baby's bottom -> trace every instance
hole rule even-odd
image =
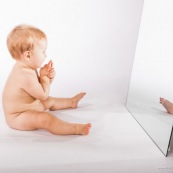
[[[86,135],[88,134],[91,127],[90,123],[85,124],[69,123],[61,120],[56,117],[48,112],[43,112],[48,109],[53,110],[58,110],[70,108],[77,108],[78,104],[79,101],[84,97],[85,93],[80,93],[71,98],[59,98],[49,97],[45,100],[41,102],[40,103],[38,110],[30,110],[23,112],[19,114],[13,118],[9,125],[13,128],[19,130],[30,130],[45,129],[52,133],[56,135],[76,135],[74,134]]]
[[[43,129],[47,130],[52,133],[56,135],[86,135],[88,134],[91,127],[91,124],[89,123],[85,124],[69,123],[61,120],[56,117],[48,112],[40,111],[27,111],[22,113],[13,119],[13,123],[11,125],[12,128],[19,130],[32,130]]]

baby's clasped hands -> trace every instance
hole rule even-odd
[[[53,79],[55,76],[55,71],[53,66],[53,62],[51,59],[48,64],[46,64],[41,68],[40,69],[40,76],[46,76],[50,79]]]

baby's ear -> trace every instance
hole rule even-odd
[[[23,55],[25,60],[29,61],[31,56],[31,52],[29,51],[25,51]]]

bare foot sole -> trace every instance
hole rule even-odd
[[[72,97],[72,108],[75,108],[73,109],[77,108],[78,104],[79,101],[84,97],[86,93],[84,92],[77,94],[76,96]]]
[[[164,98],[160,98],[160,103],[163,104],[164,104],[165,99]]]
[[[88,124],[78,124],[76,127],[76,134],[79,135],[88,135],[91,127],[93,125],[90,123],[86,123]]]
[[[160,98],[160,102],[164,107],[167,111],[168,113],[173,114],[173,103],[172,103],[169,101],[163,98]]]

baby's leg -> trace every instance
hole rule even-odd
[[[164,106],[168,113],[173,114],[173,103],[172,103],[169,101],[163,98],[160,98],[160,103]]]
[[[47,97],[49,98],[43,101],[42,102],[45,108],[45,110],[47,109],[54,110],[58,110],[70,108],[77,108],[78,104],[79,101],[83,98],[86,93],[82,93],[84,92],[80,93],[71,98],[63,98]]]
[[[10,126],[11,127],[18,130],[30,130],[45,129],[52,133],[56,135],[86,135],[88,134],[91,127],[91,125],[90,123],[84,124],[70,123],[63,121],[59,119],[53,115],[47,112],[31,111],[27,111],[22,113],[16,117],[11,121]]]

